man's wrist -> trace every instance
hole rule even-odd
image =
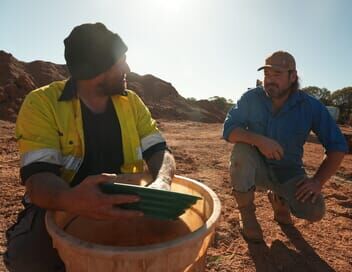
[[[169,191],[171,188],[171,178],[166,176],[159,176],[149,185],[147,186],[150,188],[158,189],[162,190],[166,190]]]
[[[171,179],[172,181],[171,177],[165,176],[159,176],[154,180],[157,181],[163,182],[169,185],[171,185]]]
[[[262,135],[258,134],[254,134],[250,137],[252,137],[253,146],[254,145],[258,148],[260,148],[263,142],[263,141],[266,137]]]

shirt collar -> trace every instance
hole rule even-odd
[[[266,93],[263,87],[257,87],[257,88],[256,92],[261,96],[264,101],[264,103],[266,107],[269,112],[272,112],[272,103],[270,98]]]
[[[58,101],[67,101],[71,100],[76,97],[77,97],[76,90],[76,81],[71,78],[66,81],[65,86],[60,97],[59,97]]]
[[[301,90],[298,90],[291,93],[283,107],[281,111],[279,112],[284,112],[290,108],[295,106],[296,104],[302,102],[300,101],[304,100],[304,97]],[[259,87],[257,88],[257,92],[261,95],[265,102],[264,102],[266,106],[269,111],[272,111],[272,103],[270,97],[268,96],[267,95],[264,89],[265,88]]]

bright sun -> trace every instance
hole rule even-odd
[[[165,12],[172,13],[177,13],[185,6],[186,0],[153,0],[155,6],[156,6]]]

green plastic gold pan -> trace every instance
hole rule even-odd
[[[125,209],[141,210],[146,216],[159,219],[170,220],[175,220],[194,204],[201,198],[196,196],[176,192],[172,192],[163,190],[153,189],[147,187],[118,183],[106,183],[100,185],[103,192],[107,194],[130,194],[137,195],[142,199],[138,202],[120,205],[118,206]]]

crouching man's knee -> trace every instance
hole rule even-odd
[[[240,143],[236,143],[232,151],[229,167],[231,182],[235,190],[239,192],[246,192],[254,186],[255,182],[255,178],[256,168],[258,164],[257,160],[261,159],[256,149],[252,146],[248,144]]]
[[[322,205],[316,205],[309,213],[308,211],[308,215],[306,219],[307,220],[311,222],[317,222],[323,219],[323,218],[325,214],[325,207],[324,200]]]
[[[321,194],[317,199],[315,203],[308,202],[302,203],[295,207],[291,207],[291,210],[294,215],[299,218],[305,219],[311,222],[317,222],[321,220],[324,216],[326,211],[324,198]]]

